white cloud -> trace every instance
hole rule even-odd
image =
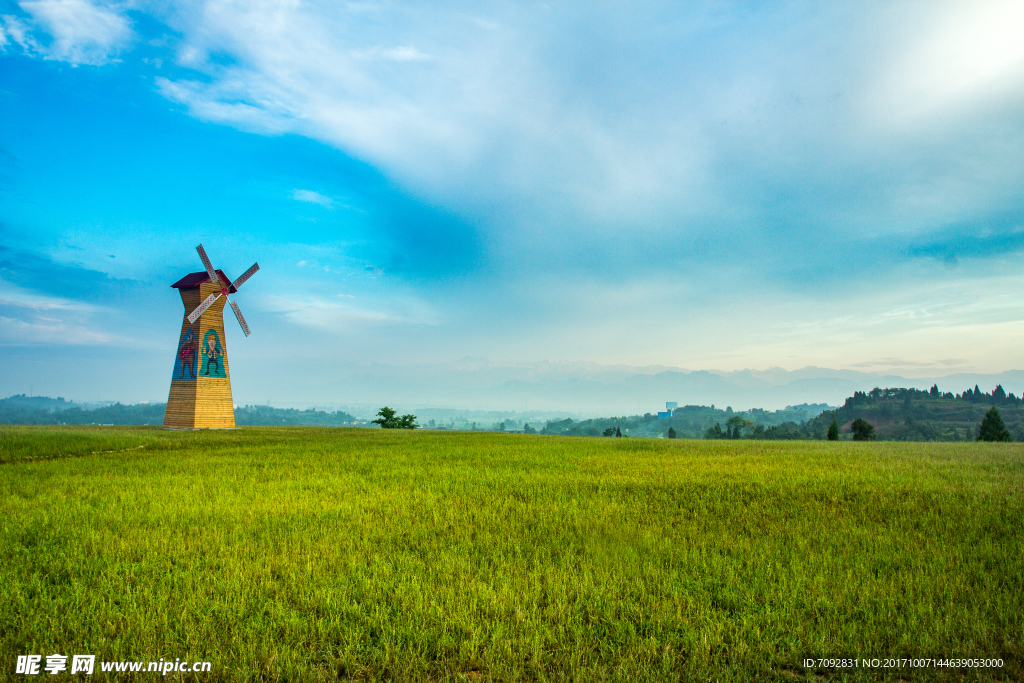
[[[577,248],[579,229],[594,237],[587,245],[604,245],[609,235],[656,239],[667,232],[678,239],[732,231],[737,235],[760,231],[767,204],[782,196],[797,196],[804,205],[782,208],[851,233],[903,221],[949,221],[950,210],[968,212],[1017,186],[1020,165],[1005,147],[972,148],[970,160],[945,133],[899,139],[877,135],[875,117],[888,117],[892,102],[870,103],[890,77],[882,68],[893,55],[928,64],[943,41],[917,26],[952,23],[968,15],[968,38],[931,73],[949,72],[952,80],[920,79],[907,101],[969,98],[982,91],[961,82],[1010,83],[1018,67],[1016,29],[988,28],[1006,4],[901,6],[901,22],[892,22],[885,7],[820,6],[812,11],[784,4],[765,12],[709,7],[679,10],[668,20],[650,7],[579,11],[563,7],[490,6],[483,18],[477,5],[411,6],[230,3],[203,3],[168,19],[185,36],[179,52],[183,64],[205,72],[207,79],[158,79],[161,92],[205,119],[269,133],[293,132],[322,140],[378,166],[416,194],[474,219],[493,255],[524,254],[524,244]],[[1000,177],[964,183],[965,169],[997,169]],[[787,235],[769,235],[768,240],[805,238],[794,224]],[[959,167],[934,162],[936,157],[963,160]],[[211,54],[231,55],[232,61],[208,59]],[[864,176],[876,179],[864,196]],[[1007,14],[1008,23],[1017,26],[1016,11]]]
[[[35,42],[30,34],[30,29],[25,23],[15,16],[9,15],[4,15],[0,17],[0,50],[6,51],[7,46],[11,40],[21,46],[23,50],[31,52],[35,49]]]
[[[311,294],[291,296],[268,295],[259,301],[262,309],[282,316],[290,322],[306,328],[318,329],[338,333],[350,333],[370,327],[389,326],[436,325],[437,315],[427,303],[415,295],[391,291],[385,298],[379,297],[362,304],[357,304],[353,295],[341,293],[330,296]]]
[[[453,318],[467,310],[465,326],[436,343],[439,356],[458,344],[541,358],[565,348],[570,356],[728,367],[782,363],[791,352],[827,365],[914,354],[916,344],[934,358],[956,357],[958,319],[977,321],[970,343],[983,343],[985,326],[1006,321],[1017,335],[1016,311],[1001,303],[987,319],[980,310],[935,308],[945,273],[920,275],[925,295],[893,305],[894,284],[874,284],[877,275],[910,258],[884,239],[1019,209],[1024,139],[1018,104],[1023,86],[1019,3],[770,3],[763,9],[710,3],[663,10],[651,5],[544,5],[280,3],[200,0],[157,12],[173,33],[158,91],[203,119],[268,134],[295,133],[325,142],[374,165],[415,199],[463,217],[487,252],[479,279],[430,284],[448,291],[429,299]],[[358,290],[360,306],[337,295],[270,301],[266,308],[306,328],[347,329],[430,323],[440,317],[423,301],[398,305],[381,292],[397,286],[377,268],[359,265],[379,289]],[[331,195],[295,187],[292,200],[341,209],[346,190],[310,181]],[[342,271],[303,249],[287,259],[309,278],[329,270],[339,288]],[[82,1],[32,4],[41,23],[45,8],[97,8]],[[7,45],[32,40],[16,23],[4,23]],[[847,288],[862,285],[856,316],[845,310]],[[384,252],[366,259],[395,271]],[[411,334],[407,353],[427,347]],[[377,355],[383,332],[366,347]]]
[[[49,59],[64,61],[74,64],[100,65],[110,61],[131,43],[134,35],[127,18],[115,8],[91,3],[84,0],[28,0],[20,3],[21,8],[31,16],[36,27],[45,31],[51,38],[49,45],[44,47],[37,40],[32,43],[33,50]]]
[[[53,297],[26,290],[4,281],[0,279],[0,306],[7,307],[13,307],[35,311],[74,311],[84,313],[92,313],[98,310],[94,306],[84,303],[58,297]]]
[[[412,61],[420,61],[429,59],[429,55],[422,52],[413,46],[400,46],[398,47],[383,50],[381,54],[384,58],[399,62]]]
[[[356,307],[312,296],[292,297],[281,297],[272,295],[265,298],[263,304],[265,309],[279,314],[291,322],[306,327],[341,331],[356,325],[396,323],[401,321],[386,313]]]
[[[544,191],[580,207],[598,203],[595,212],[622,213],[653,197],[692,195],[688,180],[699,147],[676,111],[654,111],[651,125],[622,127],[607,119],[603,92],[580,93],[562,92],[561,56],[539,54],[551,48],[546,38],[532,35],[529,17],[499,16],[492,29],[482,30],[477,20],[456,10],[426,11],[396,8],[374,14],[369,25],[358,9],[349,15],[333,6],[302,5],[265,11],[251,5],[219,5],[181,19],[187,45],[180,50],[188,65],[207,70],[212,80],[159,80],[160,89],[168,98],[184,103],[202,118],[274,133],[288,130],[324,140],[377,164],[421,192],[468,203],[487,204],[500,197]],[[238,61],[227,68],[201,62],[200,55],[229,52]],[[398,39],[414,36],[424,44],[381,47]]]
[[[110,342],[112,338],[108,333],[91,328],[91,317],[101,310],[89,304],[32,292],[0,280],[0,343],[11,344],[49,343],[67,345],[80,345],[103,344]]]
[[[44,343],[66,345],[84,345],[105,344],[111,341],[110,335],[62,320],[53,318],[37,318],[30,321],[0,316],[0,342],[10,344]]]
[[[589,7],[503,5],[469,5],[265,4],[210,3],[168,19],[184,37],[179,62],[204,73],[202,78],[159,80],[161,92],[205,119],[266,133],[293,132],[326,142],[374,165],[415,196],[467,218],[484,244],[489,281],[461,282],[443,297],[431,297],[451,318],[472,311],[434,350],[442,356],[461,344],[527,360],[570,348],[572,357],[737,368],[787,362],[792,354],[833,366],[891,354],[912,357],[915,344],[934,358],[956,357],[958,316],[931,305],[947,274],[921,274],[925,295],[900,307],[891,304],[892,285],[876,279],[908,259],[888,238],[943,229],[1020,206],[1024,129],[1014,107],[986,108],[1020,95],[1018,10],[1006,11],[1006,26],[994,26],[1007,3],[773,4],[759,10],[710,4],[662,12],[649,5]],[[278,311],[306,327],[384,326],[397,316],[389,304],[344,307],[336,296],[331,304],[307,302]],[[834,320],[830,310],[860,283],[868,283],[855,320]],[[988,320],[976,309],[957,311],[978,324],[968,332],[980,344],[988,325],[1017,315],[1003,305]],[[950,112],[968,112],[977,125],[948,126]],[[517,302],[513,317],[491,313],[496,301]],[[993,345],[992,364],[1011,358],[1007,346]],[[380,354],[380,337],[368,334],[367,354]],[[403,351],[418,354],[427,344],[417,339]],[[877,256],[849,264],[878,245]],[[836,253],[835,263],[819,263],[824,253]]]
[[[351,56],[360,60],[372,60],[379,59],[388,60],[396,62],[407,62],[428,60],[431,57],[414,46],[399,46],[391,48],[376,47],[368,49],[359,49],[351,51]]]
[[[292,194],[293,200],[321,205],[328,208],[332,207],[334,203],[332,199],[315,191],[307,190],[295,189]]]
[[[913,22],[916,39],[899,46],[884,65],[872,92],[865,98],[865,104],[881,126],[919,126],[930,118],[951,114],[958,116],[999,96],[1020,96],[1024,89],[1024,6],[1016,0],[990,0],[986,2],[946,3],[925,17],[904,14],[896,17],[899,22]]]
[[[206,120],[230,124],[242,129],[275,134],[289,132],[295,128],[296,115],[281,102],[282,98],[274,92],[270,84],[258,95],[244,88],[234,79],[228,78],[213,83],[185,80],[174,81],[158,76],[155,81],[159,91],[169,99],[187,104],[194,115]]]

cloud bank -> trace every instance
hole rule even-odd
[[[20,8],[27,16],[23,18],[11,15],[4,15],[0,35],[0,48],[5,48],[10,42],[17,43],[25,52],[76,65],[103,65],[115,59],[116,55],[129,46],[135,36],[128,19],[123,13],[123,7],[96,4],[83,0],[27,0],[19,3]]]
[[[1018,365],[1024,306],[1019,299],[1024,238],[1024,12],[1019,2],[713,3],[578,6],[460,3],[203,2],[107,4],[73,0],[38,0],[3,18],[2,49],[74,64],[137,67],[138,80],[191,119],[261,138],[312,140],[344,153],[360,170],[331,176],[331,165],[264,190],[284,207],[259,239],[282,254],[275,277],[290,297],[254,296],[253,304],[282,329],[271,345],[300,334],[313,355],[330,356],[342,338],[348,361],[371,363],[386,357],[426,363],[479,354],[511,362],[551,358],[703,368],[796,367],[939,367],[962,359],[968,368],[994,372]]]
[[[757,10],[717,4],[678,12],[665,5],[587,9],[457,4],[433,6],[236,3],[186,5],[165,17],[182,35],[178,61],[203,76],[158,79],[161,92],[204,119],[270,133],[295,132],[329,142],[375,164],[420,194],[476,218],[498,252],[523,235],[577,249],[578,225],[601,237],[720,238],[733,245],[747,238],[763,245],[784,223],[787,242],[808,238],[825,224],[847,240],[895,231],[914,235],[1013,201],[1011,195],[1020,182],[1021,135],[1016,116],[1024,91],[1023,13],[1018,3],[946,3],[816,7],[793,3]]]

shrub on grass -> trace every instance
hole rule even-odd
[[[875,440],[876,437],[873,425],[861,418],[857,418],[852,422],[851,426],[854,441],[870,441]]]

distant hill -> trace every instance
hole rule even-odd
[[[851,439],[850,423],[860,417],[874,426],[878,440],[909,441],[973,441],[986,409],[997,405],[1014,441],[1024,441],[1024,401],[998,385],[990,393],[983,392],[976,386],[959,394],[911,388],[892,388],[857,391],[835,410],[822,403],[791,405],[784,410],[768,411],[757,409],[741,411],[692,404],[676,409],[672,417],[659,418],[654,414],[596,418],[578,421],[570,418],[547,420],[545,424],[526,425],[510,420],[479,429],[490,431],[520,431],[555,435],[600,436],[617,429],[631,437],[665,437],[671,428],[678,438],[823,439],[834,415],[841,426],[840,439]],[[79,424],[162,425],[166,404],[111,405],[86,409],[62,398],[15,396],[0,400],[0,424]],[[234,409],[237,426],[276,425],[340,426],[364,424],[347,412],[286,409],[250,405]],[[438,429],[476,428],[476,423],[451,424]]]
[[[1015,441],[1024,441],[1024,401],[1019,397],[1004,392],[1001,386],[986,394],[976,386],[959,394],[940,393],[935,385],[930,391],[899,388],[875,389],[869,392],[856,392],[834,413],[841,427],[841,436],[849,439],[850,423],[857,418],[865,419],[874,426],[878,440],[903,441],[967,441],[976,439],[978,427],[986,410],[993,405],[999,408],[1002,417]],[[827,429],[832,419],[832,413],[824,413],[809,423],[810,430]]]
[[[602,418],[578,421],[567,419],[550,421],[538,431],[547,434],[590,436],[610,435],[618,427],[624,436],[665,437],[671,428],[678,438],[794,440],[823,440],[834,415],[841,426],[840,439],[852,439],[850,424],[857,418],[865,419],[875,427],[877,439],[891,441],[973,441],[985,411],[994,404],[1000,409],[1002,417],[1015,441],[1024,441],[1024,401],[1012,394],[1006,394],[999,384],[992,392],[986,393],[976,387],[958,394],[939,392],[936,386],[929,390],[900,388],[874,389],[868,392],[856,392],[835,410],[824,404],[803,404],[772,412],[756,409],[738,412],[703,406],[687,406],[677,409],[671,418],[659,418],[654,415]]]
[[[823,411],[831,410],[833,406],[823,403],[817,403],[813,404],[803,403],[804,404],[786,406],[785,411],[802,412],[815,416],[819,415]]]
[[[22,394],[0,400],[0,424],[45,425],[72,425],[95,424],[126,425],[163,425],[166,403],[125,405],[118,403],[97,408],[82,407],[62,398],[28,397]],[[274,425],[340,426],[357,424],[356,418],[345,412],[339,411],[331,413],[317,410],[302,410],[273,408],[265,406],[247,406],[235,409],[236,424],[240,426]]]
[[[811,367],[794,370],[781,369],[724,371],[688,369],[664,366],[617,366],[578,362],[499,363],[481,359],[465,359],[453,363],[433,365],[346,364],[308,379],[301,385],[271,385],[262,390],[283,404],[305,407],[336,401],[340,407],[357,403],[381,406],[398,402],[407,406],[443,406],[495,411],[568,413],[564,417],[583,418],[616,415],[641,415],[662,410],[666,401],[698,405],[732,406],[736,410],[759,408],[772,410],[805,403],[839,405],[856,391],[867,391],[877,386],[927,389],[936,384],[945,390],[960,391],[978,384],[989,391],[998,384],[1020,395],[1024,390],[1024,370],[1009,370],[994,374],[958,374],[945,376],[905,377],[895,374]]]
[[[146,404],[124,405],[119,403],[97,408],[86,408],[60,398],[55,399],[46,397],[27,397],[23,395],[17,395],[4,399],[0,399],[0,424],[20,424],[43,425],[70,424],[157,425],[162,425],[164,417],[165,404]]]
[[[248,405],[244,407],[235,409],[235,420],[237,426],[301,425],[306,426],[349,426],[357,424],[357,419],[350,414],[342,411],[328,412],[311,409],[305,410],[272,408],[268,406],[256,406]]]
[[[30,411],[44,411],[49,413],[62,411],[77,406],[73,402],[67,401],[63,398],[53,398],[37,396],[27,396],[23,394],[11,396],[5,399],[0,399],[0,409],[7,408],[13,410]]]
[[[665,437],[671,427],[678,438],[700,439],[717,424],[723,426],[732,418],[751,423],[747,438],[753,438],[753,429],[759,426],[761,430],[756,434],[770,434],[769,438],[813,438],[809,436],[780,436],[792,432],[797,433],[798,423],[806,424],[822,412],[819,408],[830,408],[825,404],[817,404],[809,411],[807,403],[800,406],[789,406],[786,410],[766,411],[760,408],[735,413],[730,407],[723,409],[714,406],[688,405],[676,409],[671,417],[661,418],[649,413],[643,415],[589,419],[580,421],[569,419],[548,421],[538,433],[574,436],[602,436],[608,430],[620,429],[623,434],[633,437]]]

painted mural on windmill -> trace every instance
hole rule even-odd
[[[172,285],[180,294],[185,312],[175,356],[164,426],[179,428],[231,428],[235,427],[226,341],[223,318],[225,303],[229,304],[245,335],[249,336],[250,330],[237,304],[228,297],[259,270],[258,263],[252,266],[233,282],[222,271],[214,269],[201,243],[196,249],[206,270],[189,274]]]

